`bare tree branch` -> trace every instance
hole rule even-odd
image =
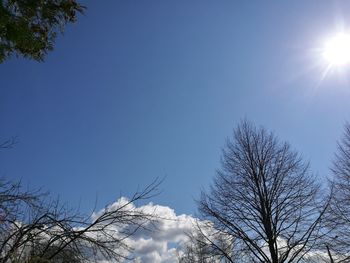
[[[333,180],[330,182],[333,194],[333,198],[327,213],[327,226],[329,230],[328,238],[325,242],[330,260],[337,263],[350,261],[350,124],[346,123],[343,138],[338,144],[338,149],[335,155],[332,168],[331,168],[333,175]]]
[[[29,262],[35,259],[46,260],[52,262],[60,258],[69,258],[69,262],[92,262],[103,259],[113,262],[119,262],[129,258],[129,252],[133,249],[127,244],[127,239],[152,221],[156,219],[155,214],[140,209],[135,206],[136,202],[148,199],[157,194],[159,185],[161,181],[157,179],[145,188],[137,192],[129,199],[121,198],[118,202],[108,205],[100,211],[87,216],[70,209],[58,200],[48,201],[48,195],[38,191],[24,191],[19,183],[1,182],[0,189],[0,263],[15,262]]]
[[[328,203],[321,200],[320,187],[316,182],[315,178],[310,172],[308,163],[303,161],[300,155],[291,149],[289,144],[281,142],[271,133],[267,132],[264,128],[258,128],[244,120],[234,131],[233,140],[227,140],[226,146],[223,150],[222,162],[222,168],[218,171],[213,184],[209,193],[203,191],[200,201],[198,202],[200,211],[205,218],[214,222],[215,228],[231,235],[241,248],[240,251],[250,252],[253,262],[276,263],[284,263],[299,262],[313,246],[317,240],[321,221]]]

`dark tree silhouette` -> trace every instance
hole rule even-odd
[[[56,263],[70,263],[87,262],[105,259],[115,263],[129,258],[129,253],[132,249],[126,242],[127,238],[135,234],[140,228],[144,228],[158,218],[155,214],[141,210],[135,206],[135,202],[151,198],[158,193],[158,187],[161,182],[157,179],[141,191],[137,191],[130,199],[121,198],[119,202],[108,205],[99,212],[85,215],[64,205],[58,200],[52,200],[48,194],[40,189],[32,191],[24,189],[19,182],[11,182],[0,178],[0,263]],[[15,137],[0,143],[0,149],[6,149],[11,148],[17,142]]]
[[[47,53],[53,49],[55,39],[58,33],[63,31],[66,24],[75,22],[77,18],[77,13],[83,13],[84,7],[75,0],[0,0],[0,63],[14,54],[39,61],[42,61]]]
[[[64,259],[68,262],[87,262],[105,259],[113,262],[117,262],[127,259],[132,248],[128,246],[126,239],[157,218],[154,214],[141,210],[134,205],[135,202],[150,198],[157,189],[159,182],[155,181],[143,190],[135,193],[130,199],[120,199],[119,203],[107,206],[97,213],[87,216],[72,210],[61,204],[58,200],[48,201],[48,195],[39,191],[25,191],[19,183],[5,182],[3,179],[0,183],[0,263],[15,262],[60,262]]]
[[[333,197],[329,207],[329,212],[327,217],[328,221],[328,226],[331,230],[329,236],[330,240],[327,240],[327,248],[328,254],[332,261],[337,263],[350,261],[350,124],[346,124],[344,134],[342,139],[338,144],[338,149],[335,155],[332,168],[333,175],[333,179],[331,183]]]
[[[315,177],[310,173],[309,164],[303,161],[300,155],[291,149],[289,144],[278,140],[275,135],[262,128],[258,128],[244,120],[234,131],[232,140],[227,140],[226,146],[223,150],[222,167],[217,173],[212,186],[210,192],[203,192],[199,204],[200,211],[204,218],[211,220],[214,224],[215,228],[233,237],[235,253],[241,254],[241,262],[260,262],[269,263],[300,262],[311,249],[315,243],[326,206],[319,195],[320,187],[315,181]]]

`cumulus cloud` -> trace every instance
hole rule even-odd
[[[162,262],[167,263],[172,263],[177,262],[177,255],[175,247],[179,247],[188,240],[186,233],[192,232],[193,227],[196,219],[190,215],[176,215],[175,211],[169,207],[157,205],[151,203],[138,208],[144,211],[153,211],[159,217],[156,221],[151,223],[144,229],[140,231],[129,239],[130,245],[135,248],[133,255],[136,258],[134,262],[153,263],[158,263]]]
[[[128,203],[127,207],[125,209],[143,212],[156,215],[157,219],[144,225],[144,228],[139,229],[135,234],[127,238],[126,243],[134,249],[131,255],[134,263],[173,263],[178,262],[177,258],[178,254],[177,250],[189,239],[186,233],[190,233],[193,229],[197,219],[190,215],[182,214],[178,216],[172,208],[151,203],[137,207],[133,204],[130,204],[126,198],[122,197],[114,203],[93,215],[92,219],[96,218],[106,210],[118,209],[122,206]]]

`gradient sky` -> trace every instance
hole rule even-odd
[[[19,136],[16,148],[0,152],[0,175],[12,180],[20,179],[30,187],[42,187],[74,205],[81,203],[83,209],[92,208],[97,197],[99,206],[112,201],[121,195],[129,195],[158,177],[165,177],[160,195],[152,199],[155,203],[171,206],[178,213],[196,213],[195,200],[199,195],[200,189],[208,187],[219,165],[221,148],[234,127],[244,117],[273,131],[282,139],[288,141],[310,161],[314,172],[326,176],[345,122],[350,119],[350,67],[331,71],[324,77],[324,71],[327,66],[319,51],[325,41],[342,27],[350,29],[350,3],[346,1],[197,1],[187,0],[165,1],[119,1],[83,1],[88,8],[75,25],[68,26],[64,35],[58,37],[54,51],[49,54],[44,63],[13,58],[0,65],[0,138]]]

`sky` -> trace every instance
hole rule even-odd
[[[328,176],[337,141],[341,136],[345,122],[350,120],[350,66],[333,69],[324,74],[327,66],[320,51],[328,38],[342,29],[350,31],[350,3],[346,1],[190,1],[186,0],[168,1],[80,1],[88,7],[84,15],[79,17],[77,23],[67,26],[64,35],[58,35],[54,50],[50,52],[43,63],[17,58],[13,58],[0,65],[0,139],[17,136],[18,142],[13,149],[0,152],[0,175],[10,180],[21,180],[24,185],[32,188],[41,187],[74,206],[78,205],[86,212],[96,204],[100,208],[122,196],[128,196],[151,183],[156,178],[164,178],[160,194],[149,200],[156,204],[174,210],[176,214],[196,215],[196,201],[202,189],[207,189],[220,165],[221,148],[240,120],[247,119],[272,131],[280,138],[287,141],[311,163],[312,170],[322,178]]]

